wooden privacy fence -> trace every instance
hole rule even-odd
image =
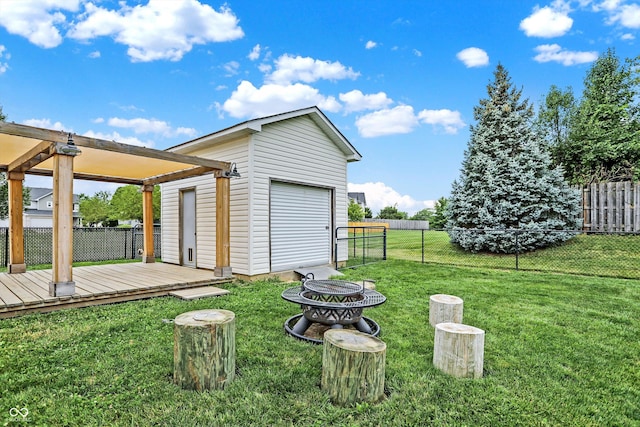
[[[611,182],[590,184],[582,188],[582,204],[583,226],[584,230],[606,232],[640,232],[640,183],[634,183],[628,182]]]

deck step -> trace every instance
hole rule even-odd
[[[192,300],[202,298],[225,295],[231,292],[227,290],[213,286],[205,286],[203,287],[192,288],[186,289],[178,290],[170,292],[169,295],[186,300]]]

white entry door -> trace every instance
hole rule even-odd
[[[181,229],[181,262],[183,266],[196,267],[196,203],[195,190],[187,190],[181,192]]]
[[[271,185],[270,200],[271,272],[280,271],[327,264],[331,262],[331,229],[332,225],[331,202],[331,190],[322,188],[286,183],[273,182]]]

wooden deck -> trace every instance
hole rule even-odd
[[[213,271],[197,269],[162,263],[127,263],[79,267],[73,267],[73,278],[77,290],[73,296],[61,297],[50,297],[48,288],[52,275],[52,270],[34,270],[19,274],[0,273],[0,319],[36,312],[49,312],[65,308],[82,307],[167,295],[172,291],[214,284],[229,283],[232,279],[215,278]]]

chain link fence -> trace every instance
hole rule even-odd
[[[337,241],[336,248],[339,259],[345,255],[344,250],[348,250],[346,268],[387,259],[399,259],[430,263],[459,266],[551,272],[610,277],[640,279],[640,233],[618,232],[582,232],[559,230],[534,231],[537,233],[574,233],[574,237],[561,244],[526,252],[518,250],[518,242],[527,238],[526,233],[534,233],[526,230],[468,230],[467,233],[500,234],[501,239],[512,239],[516,249],[513,253],[476,253],[468,252],[451,243],[448,233],[442,230],[392,230],[375,227],[369,230],[358,227],[346,227],[336,232]]]
[[[92,227],[74,228],[73,233],[73,262],[94,261],[103,261],[141,258],[141,253],[143,246],[143,232],[140,226],[129,228]],[[52,264],[53,228],[24,228],[25,264],[31,265]],[[5,268],[9,262],[9,233],[8,228],[0,228],[0,261]],[[154,226],[154,253],[156,257],[161,257],[161,226]]]

